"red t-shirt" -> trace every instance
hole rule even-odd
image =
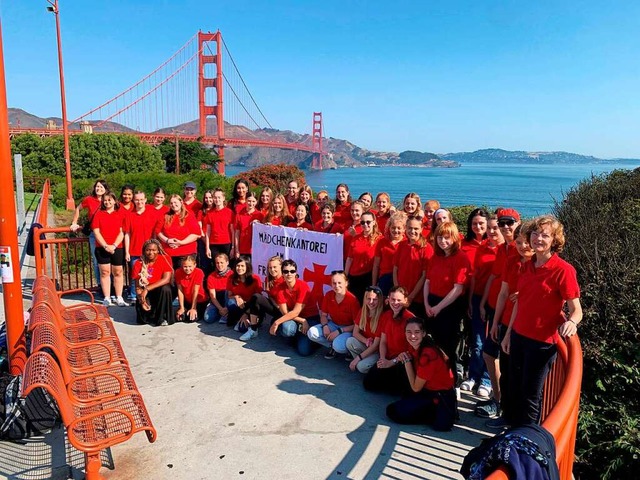
[[[187,212],[183,225],[181,225],[179,215],[173,215],[169,224],[166,223],[166,216],[157,221],[154,231],[156,238],[160,232],[169,239],[174,238],[184,240],[188,235],[193,234],[200,236],[201,229],[195,217],[191,212]],[[170,248],[166,242],[161,242],[166,253],[173,257],[177,257],[197,253],[197,242],[193,242],[186,245],[182,245],[177,248]]]
[[[252,244],[253,232],[252,223],[255,221],[262,222],[264,218],[263,214],[257,210],[250,214],[246,213],[246,209],[236,215],[235,226],[236,230],[239,231],[239,250],[240,254],[247,254],[251,255],[252,251]]]
[[[376,217],[375,217],[379,232],[383,234],[385,233],[386,225],[391,215],[392,214],[388,211],[387,213],[380,215],[380,213],[376,211]]]
[[[142,256],[142,247],[145,241],[149,240],[153,236],[153,232],[157,219],[156,214],[152,206],[147,205],[141,214],[136,211],[130,212],[125,218],[125,225],[124,229],[129,235],[129,254],[132,256]]]
[[[206,214],[203,220],[203,229],[206,232],[207,225],[210,227],[209,238],[210,245],[231,244],[231,229],[233,222],[234,213],[229,207],[224,207],[220,210],[212,209]]]
[[[291,228],[304,229],[308,230],[313,231],[314,229],[313,225],[306,221],[299,225],[294,221],[292,221],[287,224],[287,227]]]
[[[452,290],[455,284],[460,284],[464,286],[468,278],[468,274],[470,267],[467,255],[463,251],[459,251],[454,254],[449,256],[433,255],[428,263],[426,270],[426,277],[429,281],[429,293],[443,298]]]
[[[94,216],[91,225],[92,230],[99,229],[100,233],[105,241],[107,245],[113,245],[119,233],[125,229],[125,221],[124,213],[120,210],[115,210],[109,213],[105,210],[98,210]],[[124,247],[121,240],[116,246],[118,248]]]
[[[185,208],[191,212],[197,217],[198,212],[199,212],[202,207],[202,203],[199,200],[195,199],[190,203],[188,205],[185,201],[184,204]]]
[[[334,234],[343,232],[342,226],[338,224],[334,221],[329,226],[325,228],[322,224],[323,224],[322,219],[314,224],[314,231],[325,233]]]
[[[309,211],[310,211],[309,215],[311,219],[311,223],[315,225],[318,221],[322,221],[322,220],[320,208],[315,202],[310,204],[309,205]]]
[[[487,300],[488,305],[494,310],[498,299],[497,298],[501,289],[502,275],[508,257],[515,258],[519,258],[519,255],[515,246],[515,241],[508,244],[505,242],[499,246],[496,255],[491,272],[491,274],[495,276],[490,288]]]
[[[91,220],[93,215],[100,209],[101,204],[101,200],[96,198],[92,196],[87,196],[83,198],[83,199],[80,205],[83,209],[87,209],[88,213],[88,219]]]
[[[193,293],[196,285],[200,286],[197,296],[197,303],[203,303],[207,301],[207,295],[204,288],[204,273],[200,268],[195,268],[191,274],[187,275],[182,268],[175,271],[175,282],[177,287],[182,289],[185,301],[185,307],[189,308],[193,300]]]
[[[230,269],[229,269],[222,275],[217,271],[212,272],[207,278],[207,290],[214,290],[217,292],[226,290],[228,279],[234,272]]]
[[[398,245],[394,259],[394,267],[397,267],[397,279],[398,285],[404,287],[410,294],[422,275],[429,258],[433,255],[433,247],[428,243],[424,247],[420,247],[417,243],[411,245],[408,240],[403,240]],[[420,303],[424,303],[422,288],[414,298],[414,302]]]
[[[296,197],[291,201],[290,201],[288,196],[285,196],[285,200],[289,214],[289,215],[293,217],[297,208],[298,202],[298,198]]]
[[[235,286],[233,282],[232,276],[229,276],[227,280],[227,285],[226,287],[229,297],[236,296],[240,296],[247,303],[255,293],[261,293],[262,289],[262,283],[259,277],[256,274],[252,275],[253,280],[252,284],[248,286],[244,283],[240,282]]]
[[[352,224],[353,220],[351,216],[350,211],[351,203],[346,203],[338,206],[337,203],[335,207],[334,218],[334,222],[342,225],[345,230]]]
[[[348,254],[351,243],[358,234],[362,233],[362,226],[358,225],[354,226],[355,234],[352,234],[350,228],[351,224],[343,225],[340,225],[344,228],[343,251],[344,259],[346,259]]]
[[[375,331],[371,329],[371,318],[367,316],[367,321],[366,325],[364,329],[360,329],[360,333],[366,338],[373,338],[380,337],[383,329],[383,320],[382,313],[378,320]],[[362,310],[368,308],[365,306],[361,308],[354,320],[354,324],[360,328],[360,321]]]
[[[425,347],[419,355],[417,350],[411,348],[411,352],[416,376],[427,381],[422,389],[432,391],[449,390],[454,388],[454,378],[452,370],[440,354],[433,348],[429,347]]]
[[[173,274],[172,262],[169,256],[158,255],[155,262],[147,266],[149,284],[152,284],[160,280],[165,272]],[[139,280],[142,267],[142,260],[138,259],[133,266],[131,274],[131,278],[135,280]]]
[[[236,214],[242,213],[242,211],[246,209],[246,200],[242,202],[238,201],[232,202],[228,205],[232,205],[232,207],[229,207],[235,215]]]
[[[384,236],[376,245],[375,257],[380,259],[379,272],[379,276],[392,273],[394,265],[394,258],[400,242],[394,243]]]
[[[474,257],[475,261],[472,265],[473,269],[473,274],[475,281],[473,294],[482,296],[484,292],[488,279],[492,272],[494,263],[500,246],[492,247],[485,241],[476,250]],[[494,283],[500,284],[501,280],[497,278]]]
[[[538,268],[535,267],[535,258],[525,263],[518,282],[518,309],[514,323],[513,328],[517,333],[531,339],[547,343],[556,343],[559,336],[557,329],[566,319],[563,311],[563,307],[566,301],[580,297],[580,290],[577,280],[576,272],[573,266],[554,254],[544,265]]]
[[[380,235],[371,245],[370,239],[361,233],[356,235],[350,243],[347,257],[352,259],[349,275],[363,275],[372,271],[376,249],[376,245],[380,242],[381,238]]]
[[[156,208],[155,206],[151,205],[151,209],[152,208],[157,221],[164,217],[169,211],[170,210],[168,206],[164,205],[160,206],[160,208]]]
[[[296,282],[293,288],[289,288],[285,282],[281,283],[276,292],[276,303],[279,305],[286,304],[289,312],[293,309],[297,303],[303,304],[304,306],[300,316],[304,318],[317,315],[317,305],[311,304],[310,295],[310,289],[307,283],[300,279],[296,279]]]
[[[272,300],[277,301],[277,292],[279,288],[283,285],[285,281],[283,276],[280,277],[273,281],[271,286],[267,291],[267,292],[269,296]],[[264,286],[266,289],[266,279],[265,282]]]
[[[285,218],[274,216],[268,219],[265,218],[265,221],[274,226],[281,226],[283,223],[288,221],[288,217],[283,217]]]
[[[509,296],[517,291],[519,278],[523,264],[520,258],[516,259],[509,259],[505,267],[502,277],[502,283],[507,283]],[[504,308],[502,317],[500,320],[501,324],[508,326],[512,314],[514,303],[507,297]]]
[[[394,319],[392,310],[388,310],[383,313],[380,318],[380,322],[382,323],[382,333],[384,333],[386,337],[387,352],[386,359],[392,359],[401,353],[407,351],[411,348],[406,339],[406,335],[405,331],[406,327],[406,323],[408,319],[414,317],[413,313],[404,308],[399,319]]]
[[[354,295],[348,291],[343,299],[340,303],[337,302],[335,292],[331,289],[324,297],[322,302],[321,311],[328,315],[335,324],[342,326],[350,326],[357,320],[360,308],[360,304]]]

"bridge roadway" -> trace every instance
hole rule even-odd
[[[325,360],[321,351],[310,357],[300,358],[284,339],[270,337],[264,325],[257,339],[245,343],[238,340],[238,334],[224,325],[178,324],[164,328],[136,325],[134,307],[113,307],[111,311],[120,338],[158,434],[157,443],[149,444],[143,434],[111,449],[116,470],[102,469],[105,479],[280,479],[461,479],[458,469],[466,453],[488,435],[483,429],[484,421],[474,416],[471,410],[476,399],[464,393],[460,409],[461,419],[451,432],[436,432],[425,426],[401,426],[388,421],[384,412],[392,397],[364,392],[361,374],[351,372],[343,359]],[[70,447],[65,448],[61,430],[22,445],[0,441],[0,478],[67,478],[69,470],[74,478],[81,478],[82,455]],[[25,293],[29,291],[31,269],[25,264]]]

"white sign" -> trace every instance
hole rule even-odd
[[[298,275],[308,283],[311,288],[312,297],[317,303],[321,303],[323,295],[330,289],[330,280],[332,271],[343,269],[343,235],[330,234],[279,226],[266,225],[255,222],[253,226],[252,253],[252,262],[254,273],[264,279],[267,272],[266,268],[269,258],[277,255],[284,259],[290,259],[295,261],[298,267]]]
[[[11,264],[11,248],[7,246],[0,246],[0,272],[2,283],[13,283],[14,279],[13,270]]]

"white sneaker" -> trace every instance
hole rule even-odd
[[[114,305],[109,297],[105,297],[103,301],[103,306],[106,307],[110,307]]]
[[[456,398],[459,402],[461,399],[461,389],[459,388],[455,388]]]
[[[477,395],[480,397],[484,398],[488,398],[491,396],[492,392],[492,388],[489,386],[484,385],[480,385],[477,391]]]
[[[238,339],[242,341],[247,341],[251,339],[256,338],[258,335],[258,331],[250,328]]]
[[[472,379],[471,378],[464,381],[460,384],[460,390],[465,391],[472,391],[475,386],[476,382]]]
[[[237,332],[241,331],[240,330],[240,322],[237,322],[234,327],[233,330]]]
[[[122,296],[118,296],[116,299],[116,304],[120,307],[125,307],[129,306],[127,302],[126,303]]]
[[[218,323],[222,324],[226,324],[227,322],[227,317],[226,315],[221,317],[220,318]]]

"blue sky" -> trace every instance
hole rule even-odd
[[[364,148],[386,151],[418,150],[441,153],[494,147],[537,151],[562,150],[604,157],[640,157],[640,2],[479,0],[471,1],[310,1],[112,0],[98,1],[60,0],[62,31],[69,117],[73,118],[107,100],[145,76],[182,46],[198,30],[220,30],[254,97],[274,127],[310,133],[312,111],[323,111],[325,135],[348,140]],[[46,12],[46,0],[0,0],[9,105],[42,116],[60,115],[54,17]]]

